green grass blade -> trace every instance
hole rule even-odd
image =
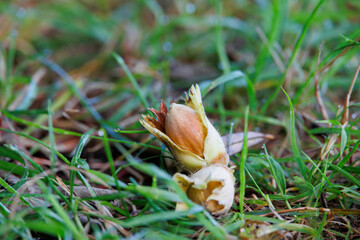
[[[80,161],[81,154],[85,145],[88,141],[93,131],[94,130],[91,130],[82,135],[82,136],[77,147],[74,155],[71,161],[71,166],[75,168],[79,167],[81,164],[81,159]],[[70,202],[72,202],[73,196],[73,191],[75,176],[77,173],[76,171],[72,170],[70,172]]]
[[[118,190],[120,190],[120,186],[117,180],[116,170],[115,167],[114,160],[112,155],[110,146],[108,141],[107,140],[107,135],[106,131],[102,130],[103,134],[103,138],[104,148],[107,159],[109,163],[111,172]]]
[[[345,129],[345,128],[343,125],[341,128],[341,142],[340,153],[340,157],[342,157],[347,144],[347,135]]]
[[[7,147],[11,150],[15,152],[20,155],[24,160],[25,158],[28,162],[32,163],[31,164],[35,169],[36,170],[40,172],[44,172],[44,171],[41,166],[23,152],[19,150],[16,146],[10,145],[4,145]]]
[[[289,70],[295,58],[297,53],[300,49],[301,45],[303,41],[307,31],[315,15],[325,0],[319,0],[318,4],[315,7],[306,21],[301,32],[299,37],[296,42],[293,50],[289,60],[287,64],[281,80],[273,93],[268,99],[262,107],[260,111],[261,114],[263,115],[267,109],[279,93],[286,78]]]
[[[250,79],[246,76],[247,89],[248,97],[248,103],[253,112],[256,112],[257,108],[256,90],[255,89],[254,85]]]
[[[129,69],[121,56],[116,53],[113,53],[113,56],[125,72],[135,89],[138,96],[140,100],[144,107],[144,108],[148,109],[150,107],[147,101],[143,92],[140,87],[135,78]]]
[[[151,223],[161,221],[172,220],[191,215],[203,211],[203,207],[194,207],[194,208],[184,211],[164,211],[159,213],[149,214],[144,216],[140,216],[133,218],[129,221],[125,221],[124,225],[128,227],[145,226]]]
[[[149,198],[160,201],[166,201],[177,202],[181,201],[181,198],[175,193],[171,192],[168,190],[164,190],[157,188],[145,186],[137,185],[130,185],[125,188],[125,189],[132,192],[141,194],[142,195]]]
[[[217,51],[223,71],[224,74],[229,74],[231,71],[230,63],[228,58],[227,55],[224,41],[222,31],[222,6],[223,2],[221,1],[214,1],[216,14],[216,24],[215,29],[216,43],[216,47]]]
[[[285,195],[286,185],[286,181],[283,168],[282,168],[280,164],[276,161],[269,155],[265,146],[266,145],[263,145],[265,153],[265,155],[268,161],[270,168],[270,170],[277,184],[279,189],[283,195]]]
[[[325,212],[321,223],[319,227],[318,226],[317,234],[317,238],[319,239],[321,238],[321,234],[325,225],[327,218],[327,212]]]
[[[17,164],[5,161],[0,160],[0,169],[5,171],[11,173],[18,175],[24,175],[25,171],[28,171],[28,176],[31,177],[32,177],[39,173],[38,171],[31,169],[27,169],[27,170],[23,167],[22,166],[18,166]],[[1,153],[0,155],[1,157]]]
[[[23,132],[13,131],[8,129],[2,128],[0,128],[1,131],[17,134],[18,135],[29,139],[36,142],[45,147],[49,149],[50,151],[50,146],[45,143],[44,142],[26,134],[21,133]],[[62,155],[62,154],[57,151],[56,150],[56,155],[66,163],[66,164],[70,165],[70,163],[66,158],[66,157]]]
[[[290,98],[284,89],[283,90],[288,100],[290,108],[290,139],[291,145],[295,159],[298,164],[300,171],[300,172],[302,176],[305,180],[309,179],[308,176],[308,169],[307,169],[305,164],[302,160],[300,154],[300,152],[298,148],[296,139],[295,120],[295,115],[294,108],[293,106]]]
[[[61,77],[65,82],[68,86],[71,91],[79,100],[96,121],[105,129],[106,129],[111,136],[118,139],[124,139],[124,137],[120,135],[114,133],[113,128],[104,122],[103,118],[91,103],[91,102],[80,89],[76,84],[73,78],[64,70],[58,65],[54,62],[48,59],[43,58],[39,58],[39,61],[48,67]]]
[[[338,166],[341,168],[343,168],[344,165],[349,161],[351,157],[357,150],[360,144],[360,140],[358,140],[354,145],[351,151],[344,157],[343,157],[337,165]]]
[[[22,124],[35,127],[41,129],[49,131],[48,127],[19,118],[12,115],[7,111],[3,110],[0,110],[5,116],[12,120]],[[126,145],[131,145],[135,144],[163,151],[167,151],[159,147],[154,146],[147,144],[130,141],[111,138],[109,138],[105,139],[110,142],[122,143]],[[69,130],[65,130],[58,128],[53,128],[53,132],[56,133],[80,137],[82,136],[82,133],[74,132]],[[137,131],[125,131],[125,133],[137,133],[148,132],[146,131],[139,131],[135,130]],[[17,133],[17,134],[25,137],[30,136],[19,132],[13,131],[13,133]],[[91,136],[92,139],[102,140],[104,139],[103,137]],[[10,130],[0,128],[0,129],[4,131],[11,132]],[[121,133],[124,131],[118,131],[117,132]]]
[[[201,94],[203,97],[207,95],[210,91],[219,86],[225,83],[230,81],[237,80],[242,82],[245,87],[246,85],[246,79],[245,75],[242,71],[238,70],[228,73],[223,75],[219,77],[214,80],[206,87],[201,91]]]
[[[239,176],[240,182],[239,205],[241,217],[241,220],[244,220],[243,206],[244,202],[245,192],[246,181],[245,174],[245,165],[247,157],[248,150],[247,143],[248,120],[249,111],[249,107],[248,105],[245,111],[245,120],[244,131],[243,146],[241,154],[240,163]]]
[[[267,227],[261,231],[261,235],[259,236],[258,237],[267,235],[273,232],[281,230],[288,230],[300,232],[311,235],[312,236],[316,236],[317,234],[317,232],[312,228],[305,225],[293,223],[281,223],[273,225]]]
[[[360,187],[360,181],[345,170],[344,169],[330,163],[330,168],[331,168],[336,171],[343,175],[345,177],[353,183],[359,187]]]
[[[54,174],[55,174],[54,170],[56,161],[55,146],[55,136],[53,130],[52,112],[51,107],[51,102],[49,99],[48,104],[48,120],[49,132],[50,148],[51,152],[50,157],[51,165],[51,169],[53,173]]]
[[[46,196],[47,200],[51,203],[55,210],[61,218],[64,224],[72,233],[75,239],[84,240],[88,239],[83,235],[83,233],[79,231],[76,227],[76,225],[70,218],[65,210],[55,198],[53,194],[47,193]],[[45,189],[45,185],[41,188]]]
[[[36,80],[33,78],[32,78],[24,97],[24,98],[20,104],[18,106],[16,110],[25,110],[29,108],[35,99],[37,95],[38,90]]]

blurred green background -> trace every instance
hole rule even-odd
[[[239,211],[244,207],[237,196],[246,197],[244,203],[253,208],[253,214],[246,212],[247,222],[254,220],[261,222],[270,233],[285,228],[295,236],[295,230],[315,237],[328,236],[356,236],[357,210],[359,203],[358,159],[360,82],[356,82],[350,100],[348,124],[340,127],[338,122],[322,122],[325,108],[330,120],[340,121],[347,92],[360,61],[360,0],[251,0],[205,1],[133,0],[129,1],[101,0],[72,1],[68,0],[1,0],[0,8],[0,133],[2,201],[0,205],[0,234],[5,233],[15,237],[31,238],[39,233],[66,238],[80,236],[87,231],[89,238],[103,239],[116,238],[120,233],[126,237],[139,233],[141,238],[155,233],[167,240],[170,236],[211,239],[211,233],[220,238],[226,236],[251,236],[254,224],[246,225],[240,219]],[[175,200],[168,196],[169,176],[158,168],[170,173],[180,170],[174,161],[164,161],[169,158],[161,143],[145,131],[138,121],[148,106],[158,109],[161,99],[168,103],[172,99],[182,104],[184,93],[193,83],[198,83],[202,90],[207,115],[222,135],[244,131],[244,110],[249,106],[249,130],[272,134],[276,139],[267,142],[268,156],[259,147],[251,150],[242,160],[247,170],[247,181],[239,183],[240,175],[245,178],[245,172],[235,171],[237,192],[232,210],[217,223],[207,212],[195,207],[188,213],[174,212]],[[51,191],[62,183],[55,182],[55,173],[67,184],[85,187],[68,165],[75,166],[96,175],[103,183],[88,177],[94,186],[117,189],[116,196],[108,200],[81,198],[63,204],[64,197]],[[7,208],[19,189],[36,175],[42,177],[43,171],[51,171],[51,181],[41,181],[51,186],[36,197],[47,200],[49,208],[29,207],[23,212],[10,212]],[[82,206],[88,204],[95,214],[84,211],[86,223],[88,219],[110,219],[117,227],[116,231],[103,232],[102,223],[85,230],[80,220],[72,218]],[[268,207],[274,205],[276,209],[314,207],[309,215],[288,215],[285,221],[264,217],[272,214]],[[317,208],[328,206],[345,215],[342,225],[321,217]],[[112,209],[114,214],[104,218],[103,212],[92,209],[92,200]],[[325,158],[321,158],[322,149],[327,143],[332,152]],[[123,200],[121,208],[112,207],[109,200]],[[324,105],[320,108],[315,94],[316,86]],[[289,102],[281,87],[288,93],[294,107],[289,113]],[[306,164],[306,175],[299,171],[298,163]],[[233,164],[240,165],[240,154],[232,157]],[[277,174],[281,177],[283,188],[275,184]],[[8,175],[20,177],[12,184]],[[197,219],[184,217],[197,213]],[[70,209],[56,208],[61,203]],[[24,159],[33,160],[30,167]],[[240,193],[239,184],[245,187]],[[26,215],[28,210],[36,213]]]
[[[115,51],[122,56],[144,88],[158,82],[163,85],[169,83],[186,89],[191,83],[203,80],[211,80],[220,75],[223,71],[240,70],[246,73],[259,91],[259,101],[269,93],[261,93],[275,84],[292,53],[296,42],[318,2],[311,0],[295,0],[213,1],[157,1],[153,0],[119,1],[36,1],[31,1],[1,1],[0,6],[1,15],[0,24],[0,36],[2,55],[7,55],[7,76],[13,76],[15,83],[19,77],[26,77],[39,67],[36,57],[49,57],[68,72],[83,77],[89,77],[91,81],[108,82],[118,85],[119,80],[123,75],[111,54]],[[350,43],[347,39],[355,39],[359,32],[359,21],[360,3],[356,0],[326,0],[321,3],[305,34],[291,70],[297,72],[292,74],[288,84],[294,86],[294,90],[305,81],[316,64],[316,55],[319,48],[323,43],[322,59],[335,54],[342,47]],[[345,57],[336,74],[328,75],[327,86],[345,87],[344,81],[350,81],[348,76],[353,74],[357,63],[354,57],[356,50]],[[278,56],[279,64],[275,63],[272,51]]]

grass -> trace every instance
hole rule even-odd
[[[14,0],[0,2],[0,238],[5,239],[230,239],[356,239],[360,237],[359,225],[360,217],[359,122],[360,86],[354,77],[360,62],[359,2],[355,0],[343,1],[339,0],[213,1],[37,1],[27,2]],[[274,135],[274,139],[258,146],[245,145],[242,152],[230,157],[235,166],[236,188],[234,205],[227,214],[217,217],[211,215],[203,207],[193,203],[172,179],[173,174],[182,170],[164,146],[142,128],[138,120],[148,107],[158,108],[161,100],[183,103],[183,93],[194,83],[200,84],[206,113],[221,134],[256,131]],[[177,201],[183,201],[189,208],[185,211],[174,211]],[[347,94],[354,81],[352,93]]]

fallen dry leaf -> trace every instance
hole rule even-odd
[[[240,133],[234,133],[221,136],[229,155],[230,156],[235,154],[241,152],[243,145],[244,133],[242,132],[238,132]],[[274,136],[270,134],[266,134],[258,132],[254,132],[250,131],[248,132],[247,133],[247,143],[248,147],[250,147],[261,143],[265,141],[266,140],[270,140],[274,139]]]

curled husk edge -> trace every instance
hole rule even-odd
[[[222,164],[215,164],[203,168],[189,177],[183,174],[177,173],[172,177],[193,202],[203,205],[208,211],[214,215],[220,215],[226,213],[232,206],[235,189],[234,185],[235,183],[235,179],[233,175],[233,170]],[[186,204],[180,201],[176,206],[176,210],[186,210],[187,208]]]

